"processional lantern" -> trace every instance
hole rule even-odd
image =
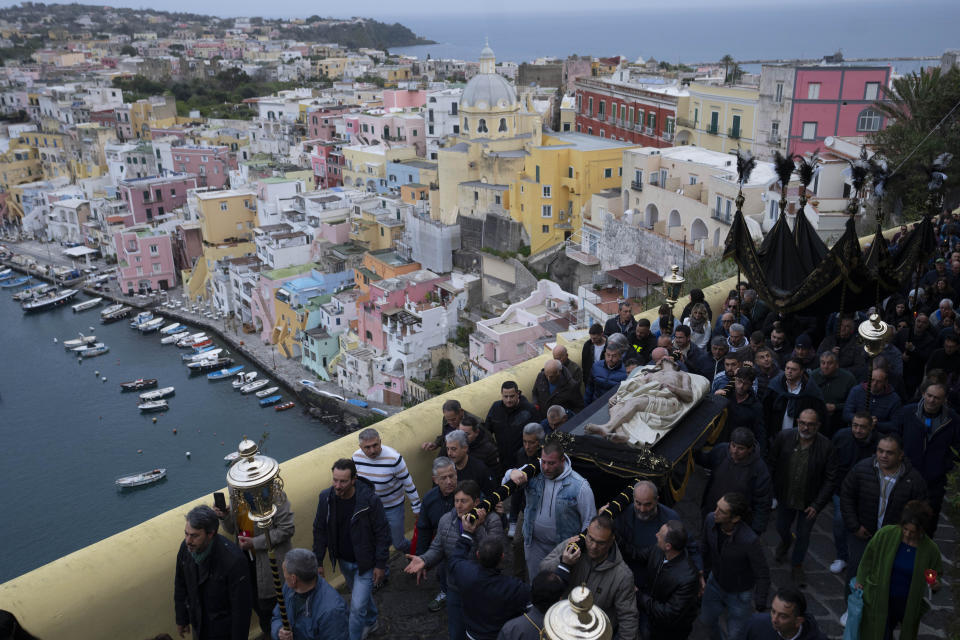
[[[598,607],[594,605],[593,595],[586,586],[582,585],[573,588],[567,598],[552,605],[544,617],[543,635],[550,640],[612,640],[612,626],[606,614]]]
[[[670,309],[672,318],[673,314],[673,310],[677,302],[681,295],[683,286],[686,281],[684,277],[679,274],[679,266],[675,264],[671,266],[671,273],[665,276],[663,280],[663,292],[666,302]]]

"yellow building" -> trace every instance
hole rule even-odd
[[[564,241],[581,228],[583,211],[589,204],[593,194],[621,186],[623,151],[636,145],[579,133],[543,134],[542,144],[530,148],[522,171],[510,185],[509,204],[508,211],[513,219],[521,222],[530,239],[531,253],[537,253]]]
[[[681,111],[682,103],[678,100],[676,146],[691,144],[714,151],[733,152],[740,148],[753,151],[757,133],[756,128],[759,103],[759,89],[754,87],[722,85],[716,86],[693,83],[689,87],[689,98],[686,102],[686,111]]]
[[[8,150],[0,156],[0,188],[5,191],[18,184],[34,182],[42,178],[42,171],[38,153],[36,148],[22,142],[22,138],[11,140]]]
[[[318,76],[325,76],[333,81],[341,78],[349,62],[349,58],[343,57],[332,57],[317,61],[316,70]]]
[[[256,247],[253,241],[253,230],[257,225],[256,203],[257,199],[256,192],[252,189],[197,192],[192,197],[196,199],[195,206],[200,218],[203,241],[203,258],[197,261],[189,278],[185,280],[185,289],[191,300],[210,297],[208,284],[217,261],[226,258],[233,258],[256,253]]]
[[[402,239],[405,223],[392,214],[365,208],[361,208],[359,215],[354,214],[351,218],[350,240],[356,242],[364,244],[369,251],[375,251],[395,248],[396,242]]]
[[[103,126],[97,123],[81,123],[76,126],[76,133],[79,152],[70,161],[70,171],[75,180],[104,176],[108,171],[105,153],[105,144],[118,140],[115,128]]]
[[[150,131],[151,127],[158,128],[165,128],[177,125],[176,102],[174,96],[153,96],[148,99],[142,99],[130,104],[130,125],[135,137],[147,140],[151,140]]]
[[[387,189],[386,170],[386,163],[416,158],[416,148],[412,146],[387,147],[382,144],[375,145],[355,145],[345,146],[342,150],[345,162],[342,173],[343,182],[345,186],[367,187],[375,191]]]

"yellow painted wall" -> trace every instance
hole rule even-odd
[[[207,282],[212,276],[216,262],[222,259],[241,257],[256,253],[256,245],[252,242],[241,242],[239,243],[216,246],[205,246],[202,259],[198,260],[190,277],[185,286],[190,299],[194,300],[199,296],[208,298]]]
[[[691,123],[696,119],[695,127],[678,127],[678,133],[681,128],[690,133],[690,143],[711,150],[723,152],[735,151],[738,147],[753,150],[755,125],[759,99],[759,90],[747,87],[702,85],[694,83],[690,85],[690,94],[687,105],[686,116],[680,116]],[[740,138],[733,137],[730,132],[734,123],[734,116],[740,116]],[[712,113],[718,113],[718,126],[715,134],[711,132]],[[678,102],[678,115],[682,113]]]
[[[198,194],[202,235],[206,243],[216,244],[225,242],[229,238],[252,239],[252,229],[257,225],[256,204],[256,195],[254,191],[245,192],[219,197],[210,197],[204,194]],[[226,210],[220,208],[225,202]],[[244,206],[245,200],[250,206]]]

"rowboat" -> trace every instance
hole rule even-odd
[[[166,469],[160,468],[144,472],[121,477],[116,479],[115,484],[122,488],[128,488],[140,486],[153,483],[163,479],[166,475]]]
[[[279,388],[278,386],[273,386],[257,391],[255,395],[259,398],[263,398],[274,394]]]
[[[178,321],[160,329],[160,333],[165,335],[169,335],[174,334],[184,329],[183,325],[182,325]]]
[[[153,412],[164,411],[169,408],[166,400],[160,399],[161,400],[146,401],[138,405],[138,409],[142,412]]]
[[[143,378],[132,381],[122,382],[120,385],[122,391],[137,391],[152,388],[157,386],[158,380],[156,379],[141,379]]]
[[[175,387],[171,386],[146,392],[139,395],[140,400],[145,402],[163,399],[172,395],[175,393]]]
[[[241,393],[246,394],[252,393],[264,387],[269,384],[269,380],[265,379],[259,379],[244,385],[240,389]]]
[[[150,333],[157,330],[162,326],[165,321],[163,317],[157,317],[141,324],[137,327],[140,332],[144,334]]]
[[[183,338],[177,342],[177,346],[181,348],[186,348],[193,347],[195,343],[208,339],[205,333],[201,332],[188,335]]]
[[[85,336],[81,334],[81,338],[72,339],[63,341],[64,348],[68,350],[96,343],[96,335]]]
[[[97,306],[103,301],[103,297],[98,297],[76,304],[72,305],[72,309],[74,313],[84,311],[93,308]]]
[[[194,362],[200,360],[219,357],[224,352],[223,348],[214,348],[211,344],[211,348],[192,354],[185,354],[181,356],[184,362]]]
[[[232,383],[233,388],[237,390],[256,379],[258,372],[254,371],[249,371],[251,372],[239,373],[236,379]]]
[[[0,288],[6,289],[19,287],[26,284],[31,280],[31,276],[24,276],[18,278],[8,279],[0,283]]]
[[[224,460],[228,465],[233,463],[238,459],[240,455],[238,451],[234,451],[224,456]]]
[[[259,403],[261,407],[265,407],[273,405],[277,403],[282,399],[282,395],[275,395],[260,399]]]
[[[0,270],[0,281],[8,279],[12,277],[14,273],[12,269],[8,268]]]
[[[144,311],[137,314],[134,318],[128,325],[132,328],[139,328],[143,324],[153,319],[153,313],[150,311]]]
[[[105,354],[109,351],[109,347],[103,343],[97,343],[80,350],[74,350],[78,355],[84,358],[94,357]]]
[[[185,329],[184,331],[166,336],[161,339],[161,344],[172,344],[187,336],[188,332]]]
[[[292,401],[290,401],[280,404],[279,404],[274,407],[275,411],[285,411],[295,407],[296,403]]]
[[[207,374],[207,378],[210,380],[218,380],[227,378],[241,371],[245,367],[242,365],[238,365],[233,367],[223,369]]]

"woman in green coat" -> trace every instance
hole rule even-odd
[[[931,589],[936,592],[941,586],[939,578],[942,569],[940,549],[926,534],[934,514],[926,502],[914,500],[906,504],[903,510],[900,525],[887,525],[876,532],[868,543],[858,569],[857,586],[863,589],[864,608],[860,628],[860,640],[885,640],[892,637],[893,630],[900,624],[900,640],[916,640],[920,619],[930,606],[924,599],[927,583],[925,576],[928,569],[936,571],[937,578]]]

